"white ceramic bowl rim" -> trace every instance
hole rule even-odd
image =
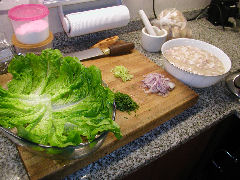
[[[147,32],[146,34],[146,28],[144,28],[146,27],[142,28],[142,33],[146,35],[146,36],[155,37],[155,38],[159,37],[163,37],[167,36],[168,32],[164,29],[159,29],[159,28],[155,26],[151,26],[155,29],[154,30],[161,31],[165,32],[161,35],[156,35],[156,36],[148,34]]]
[[[222,76],[228,72],[231,68],[231,61],[229,57],[220,49],[215,46],[203,41],[198,40],[194,39],[186,38],[179,38],[175,39],[169,40],[164,43],[161,48],[161,51],[165,59],[166,60],[171,64],[178,69],[187,73],[191,75],[195,75],[205,77],[218,77]],[[191,42],[191,46],[194,46],[194,43],[202,44],[217,50],[223,57],[224,58],[229,62],[229,66],[228,67],[224,66],[225,68],[225,72],[223,74],[217,75],[202,75],[190,72],[183,69],[177,66],[176,66],[167,59],[164,54],[164,51],[168,49],[165,49],[168,44],[172,44],[171,48],[172,47],[176,47],[177,46],[173,44],[175,43],[173,42],[182,41]],[[212,54],[214,53],[209,52]],[[206,50],[206,51],[210,52],[207,50]],[[189,43],[188,45],[190,45]],[[219,57],[218,58],[219,60]]]

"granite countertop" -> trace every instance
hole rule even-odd
[[[73,174],[66,177],[66,179],[80,178],[85,179],[115,179],[120,178],[132,172],[153,161],[173,149],[190,139],[196,136],[222,120],[223,118],[231,113],[236,113],[239,117],[239,102],[237,98],[227,90],[224,80],[211,87],[201,89],[193,88],[194,91],[199,94],[199,100],[192,108],[188,109],[179,115],[156,128],[132,142],[116,150],[110,154],[89,165]],[[54,47],[59,49],[66,53],[83,49],[91,45],[104,38],[114,35],[118,35],[120,39],[135,43],[135,48],[145,55],[150,59],[162,67],[162,56],[157,53],[149,53],[143,50],[140,44],[140,36],[142,25],[139,21],[129,23],[128,28],[120,28],[113,31],[101,32],[89,35],[73,38],[67,38],[64,33],[59,33],[55,34]],[[214,45],[221,49],[229,56],[232,61],[232,68],[229,73],[233,72],[240,69],[240,33],[229,30],[224,30],[220,27],[216,27],[210,24],[205,18],[188,22],[189,27],[193,30],[193,39],[199,39]],[[27,174],[14,144],[0,133],[0,165],[1,179],[28,179]]]

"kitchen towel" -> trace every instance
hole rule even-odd
[[[65,28],[65,30],[68,35],[70,37],[72,37],[91,33],[106,30],[115,28],[125,26],[129,23],[130,19],[130,16],[129,11],[127,7],[123,5],[118,5],[120,6],[115,6],[86,11],[67,14],[64,19],[65,19],[66,23],[69,24],[67,32]]]

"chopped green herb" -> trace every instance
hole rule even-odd
[[[110,72],[113,72],[114,76],[118,78],[121,78],[123,82],[125,82],[132,79],[133,77],[133,75],[131,74],[129,74],[129,72],[127,68],[123,66],[117,66]]]
[[[125,112],[136,111],[139,107],[139,106],[129,95],[121,93],[122,92],[116,92],[114,95],[116,105],[116,109],[120,110],[121,111],[127,111]]]

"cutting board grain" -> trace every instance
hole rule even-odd
[[[120,92],[129,94],[139,105],[140,107],[137,111],[130,114],[118,111],[116,113],[116,122],[120,125],[123,136],[122,139],[118,140],[110,133],[108,135],[104,143],[95,153],[84,159],[80,160],[63,161],[46,159],[33,154],[19,146],[17,147],[21,158],[24,164],[30,179],[59,179],[78,170],[121,147],[141,136],[177,115],[193,105],[197,102],[198,96],[194,91],[170,75],[163,69],[136,50],[133,50],[133,52],[129,54],[119,56],[102,58],[83,62],[85,66],[95,65],[101,69],[103,80],[107,83],[110,88]],[[171,91],[167,97],[163,97],[155,94],[146,94],[141,87],[141,81],[144,77],[143,76],[154,72],[160,73],[170,78],[176,85],[175,89]],[[114,77],[111,71],[116,65],[123,65],[129,69],[130,73],[134,75],[134,78],[130,81],[124,83],[121,79]]]

